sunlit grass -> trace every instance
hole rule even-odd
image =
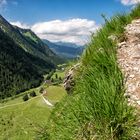
[[[63,79],[65,76],[65,71],[56,71],[51,78],[54,78],[55,80],[57,74],[58,78],[61,77]]]
[[[0,139],[4,140],[5,139],[13,140],[17,140],[21,139],[24,140],[33,139],[36,130],[40,128],[39,127],[47,123],[47,120],[50,114],[51,109],[44,103],[40,95],[38,97],[34,99],[31,101],[27,101],[26,103],[14,106],[8,107],[1,109],[0,110],[0,130],[1,132]]]
[[[12,100],[9,99],[8,101],[4,103],[0,103],[0,133],[1,131],[0,139],[2,140],[6,139],[11,140],[31,140],[35,139],[36,135],[36,133],[39,129],[45,125],[47,125],[47,122],[50,114],[52,110],[52,108],[45,103],[39,91],[40,88],[38,87],[22,93],[22,96],[20,96]],[[61,86],[51,86],[49,87],[44,84],[40,86],[44,88],[44,90],[47,90],[47,94],[46,98],[49,99],[50,102],[55,104],[57,102],[63,98],[66,94],[66,93],[63,87]],[[24,94],[25,94],[34,90],[38,96],[30,98],[28,101],[24,102],[22,98]]]
[[[54,103],[56,103],[61,100],[65,95],[66,97],[66,92],[64,88],[65,87],[59,86],[49,86],[46,90],[46,92],[45,97],[50,100]]]
[[[137,126],[137,118],[134,114],[134,110],[132,107],[128,106],[127,101],[124,96],[125,91],[124,86],[124,78],[121,71],[118,66],[116,52],[117,54],[117,42],[125,40],[124,31],[124,27],[128,24],[134,19],[140,17],[140,5],[129,14],[121,14],[117,15],[110,19],[107,19],[105,24],[97,33],[91,37],[91,41],[88,46],[82,57],[81,61],[82,65],[76,78],[76,85],[74,89],[73,95],[65,97],[61,102],[57,104],[50,118],[48,123],[49,127],[46,127],[43,133],[39,135],[40,139],[57,140],[57,139],[64,140],[114,140],[130,140],[139,139],[136,134],[138,131]],[[114,41],[109,38],[112,34],[116,38]]]

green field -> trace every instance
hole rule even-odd
[[[54,78],[56,78],[56,73],[59,79],[60,76],[62,79],[63,79],[65,75],[64,71],[57,71],[53,74],[52,78],[56,79]]]
[[[42,127],[47,124],[47,121],[53,107],[52,108],[45,103],[38,91],[39,91],[39,88],[35,88],[37,89],[31,89],[37,92],[37,96],[32,98],[24,103],[22,99],[23,95],[24,94],[26,94],[26,92],[21,94],[22,96],[19,96],[19,97],[12,100],[9,99],[9,101],[0,104],[0,130],[1,134],[0,136],[0,140],[33,140],[36,135],[36,131],[40,129],[40,127]],[[59,101],[62,97],[66,95],[66,93],[63,87],[61,86],[51,86],[47,88],[47,95],[45,95],[45,99],[46,97],[51,103],[55,103]],[[48,86],[43,86],[46,87]]]
[[[66,90],[65,92],[64,88],[61,87],[63,86],[50,86],[46,89],[47,93],[45,96],[45,98],[46,96],[48,100],[52,102],[50,103],[54,103],[52,104],[56,103],[62,99],[62,97],[66,95]]]

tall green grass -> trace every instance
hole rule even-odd
[[[130,106],[128,106],[127,101],[124,96],[125,91],[124,86],[124,78],[121,71],[118,66],[116,52],[117,54],[117,42],[125,39],[124,32],[124,27],[128,24],[134,19],[140,17],[140,4],[128,14],[119,14],[108,20],[96,34],[92,36],[91,41],[88,46],[81,59],[82,65],[76,78],[76,84],[74,88],[73,96],[68,96],[63,99],[61,103],[57,104],[49,120],[48,125],[42,132],[39,136],[40,139],[49,140],[135,140],[139,139],[137,135],[137,118],[134,114],[134,109]],[[112,35],[115,35],[117,39],[113,41],[108,37]]]

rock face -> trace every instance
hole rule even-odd
[[[129,104],[139,107],[140,107],[140,19],[136,19],[138,20],[133,20],[132,23],[126,26],[125,31],[126,40],[125,41],[118,44],[118,62],[125,76],[126,91],[125,96],[128,98]]]
[[[65,89],[66,90],[68,94],[70,94],[75,84],[74,80],[74,76],[77,69],[79,68],[80,64],[81,63],[78,63],[75,65],[66,73],[63,84]]]

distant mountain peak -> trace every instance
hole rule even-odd
[[[53,50],[57,55],[62,56],[68,58],[75,58],[79,57],[82,53],[85,47],[86,46],[79,46],[73,43],[65,42],[60,42],[62,41],[58,42],[51,42],[47,40],[43,40],[48,46],[51,50],[52,48],[52,52]]]

